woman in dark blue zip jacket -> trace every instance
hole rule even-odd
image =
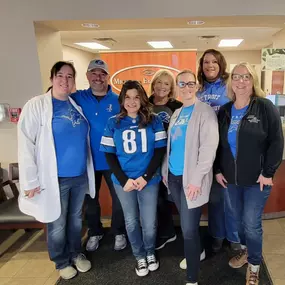
[[[226,71],[227,65],[225,58],[219,51],[212,49],[207,49],[199,60],[198,78],[200,85],[200,91],[197,92],[197,96],[201,101],[210,105],[217,114],[221,106],[230,101],[227,95],[226,85],[229,75]],[[222,247],[224,239],[227,239],[231,244],[231,249],[236,250],[240,249],[239,238],[237,232],[237,228],[233,213],[229,207],[224,204],[228,204],[228,197],[227,188],[224,188],[215,181],[213,181],[208,206],[208,222],[210,235],[213,237],[212,250],[217,253]]]
[[[241,252],[229,261],[229,265],[233,268],[239,268],[248,263],[246,278],[246,285],[258,285],[259,273],[259,267],[262,257],[262,214],[273,184],[273,176],[282,160],[283,149],[284,143],[280,116],[276,108],[269,99],[264,98],[265,94],[260,88],[257,75],[253,67],[247,63],[240,63],[233,70],[229,82],[228,96],[232,98],[230,102],[221,107],[218,115],[220,140],[215,163],[216,181],[228,190],[231,206],[234,212],[242,247]]]

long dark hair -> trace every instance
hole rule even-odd
[[[139,120],[140,118],[139,127],[143,127],[152,122],[154,116],[152,112],[152,105],[149,101],[147,94],[141,83],[135,80],[127,80],[123,85],[119,96],[120,112],[117,116],[117,122],[119,123],[121,119],[122,119],[128,115],[127,111],[124,107],[124,104],[127,91],[131,89],[136,89],[138,92],[140,99],[141,106],[138,112]]]
[[[209,49],[205,51],[199,61],[199,66],[197,76],[197,78],[201,87],[201,90],[203,90],[205,85],[205,81],[207,81],[207,80],[203,71],[203,64],[204,58],[206,54],[212,54],[216,59],[219,66],[219,71],[218,78],[219,78],[226,84],[227,81],[229,77],[229,73],[226,71],[227,65],[226,61],[222,53],[214,49]]]

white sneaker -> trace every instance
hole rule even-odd
[[[157,260],[155,255],[153,253],[152,255],[148,255],[147,258],[148,268],[150,271],[154,271],[158,269],[159,267],[159,262]]]
[[[137,260],[137,264],[135,268],[136,274],[141,277],[146,276],[149,272],[149,271],[146,259],[145,258]]]
[[[186,258],[184,258],[180,263],[180,268],[184,270],[188,269],[187,268]],[[205,259],[206,257],[205,250],[200,254],[200,261],[206,260]],[[191,284],[190,282],[189,284]]]
[[[103,237],[103,235],[98,235],[100,236],[91,236],[88,241],[86,246],[86,250],[89,251],[95,251],[99,246],[99,242]]]
[[[124,250],[122,249],[126,248],[127,244],[127,242],[126,238],[124,234],[120,234],[122,235],[116,235],[115,237],[115,241],[114,250],[118,251],[120,250]]]
[[[72,278],[76,276],[77,274],[77,270],[75,269],[71,266],[68,266],[64,268],[59,270],[59,274],[61,278],[67,280]]]
[[[84,273],[90,270],[91,268],[91,262],[88,260],[87,259],[84,254],[79,254],[73,261],[74,264],[78,271]]]

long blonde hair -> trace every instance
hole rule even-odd
[[[233,69],[228,80],[227,87],[227,96],[231,99],[229,100],[235,101],[236,99],[235,93],[233,92],[232,87],[232,76],[234,72],[234,70],[238,67],[245,67],[248,71],[248,72],[251,76],[253,80],[253,89],[252,96],[263,97],[265,97],[266,96],[264,91],[261,89],[258,77],[255,69],[250,63],[246,62],[242,62],[238,64],[233,68]]]
[[[170,87],[170,92],[168,96],[169,99],[171,100],[175,100],[176,96],[175,91],[175,78],[172,72],[169,71],[165,69],[161,69],[156,72],[152,78],[150,85],[149,93],[150,97],[152,95],[154,95],[154,86],[157,80],[163,76],[168,76],[170,79],[171,86]]]

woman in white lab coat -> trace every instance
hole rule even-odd
[[[45,94],[33,98],[26,103],[21,114],[18,126],[18,155],[20,182],[19,207],[23,213],[33,216],[37,220],[47,224],[47,237],[50,259],[54,262],[62,278],[69,279],[76,275],[77,271],[86,272],[91,268],[91,264],[81,252],[81,238],[82,220],[81,215],[82,207],[86,193],[93,197],[95,196],[95,185],[94,172],[89,143],[89,127],[81,109],[69,96],[75,84],[75,69],[71,63],[61,61],[52,66],[50,79],[53,87]]]

